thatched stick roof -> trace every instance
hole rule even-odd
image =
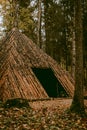
[[[48,98],[48,96],[43,87],[39,81],[36,77],[31,68],[50,68],[53,70],[54,74],[69,95],[70,96],[72,97],[74,92],[74,84],[73,80],[70,75],[66,72],[59,66],[55,60],[54,60],[44,52],[35,44],[28,38],[23,34],[21,33],[16,29],[12,29],[12,31],[11,31],[0,45],[0,98],[4,100],[8,99],[9,98],[22,98],[31,99],[44,98]]]

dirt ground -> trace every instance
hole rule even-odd
[[[40,101],[30,102],[30,106],[34,109],[36,110],[36,109],[40,110],[38,109],[47,108],[53,109],[56,108],[60,108],[62,110],[63,108],[63,112],[65,108],[65,111],[68,107],[69,108],[72,102],[72,99],[68,98],[54,98],[56,99],[48,100]],[[87,108],[87,100],[84,100],[85,107]]]
[[[33,109],[39,109],[44,108],[48,108],[52,109],[60,107],[58,108],[60,108],[61,105],[61,110],[63,107],[63,111],[65,107],[65,109],[69,108],[70,105],[72,101],[72,99],[56,98],[55,99],[43,101],[39,101],[31,102],[30,105]]]

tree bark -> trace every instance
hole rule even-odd
[[[38,26],[37,39],[37,43],[40,48],[42,47],[41,40],[41,11],[42,13],[41,5],[41,0],[38,0]]]
[[[19,5],[19,1],[15,0],[14,2],[13,0],[14,12],[14,16],[13,27],[17,27],[18,29],[18,17]]]
[[[44,6],[44,16],[45,30],[45,52],[50,55],[51,55],[50,52],[49,38],[49,34],[48,23],[48,15],[49,1],[48,0],[44,0],[43,2]]]
[[[75,43],[75,33],[76,32],[72,31],[72,37],[71,50],[71,74],[74,80],[75,78],[75,59],[76,61],[75,57],[76,53],[75,48],[76,50]]]
[[[82,9],[81,4],[82,6],[81,0],[75,0],[75,34],[76,50],[76,63],[75,67],[76,65],[75,69],[76,67],[75,74],[75,90],[73,99],[72,104],[70,110],[73,112],[77,113],[81,115],[85,114],[84,103],[83,88],[83,51],[82,44],[83,40],[82,36],[83,38],[82,25]]]

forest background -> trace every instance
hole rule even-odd
[[[72,0],[0,0],[0,14],[1,18],[0,23],[0,40],[2,40],[5,35],[15,26],[22,32],[30,38],[42,49],[48,54],[52,57],[65,69],[70,72],[74,79],[75,77],[75,14],[74,1]],[[87,50],[87,24],[87,16],[86,18],[87,12],[87,0],[83,0],[82,5],[82,9],[83,13],[82,17],[83,23],[82,28],[83,26],[83,57],[84,75],[84,88],[87,89]]]

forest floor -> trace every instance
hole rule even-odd
[[[28,108],[15,108],[17,107],[11,108],[4,108],[0,107],[0,130],[87,130],[87,118],[82,118],[77,115],[73,114],[69,114],[66,112],[69,107],[70,107],[72,100],[70,99],[56,99],[52,100],[40,101],[30,102],[30,107]],[[85,100],[86,110],[87,113],[87,100]]]

